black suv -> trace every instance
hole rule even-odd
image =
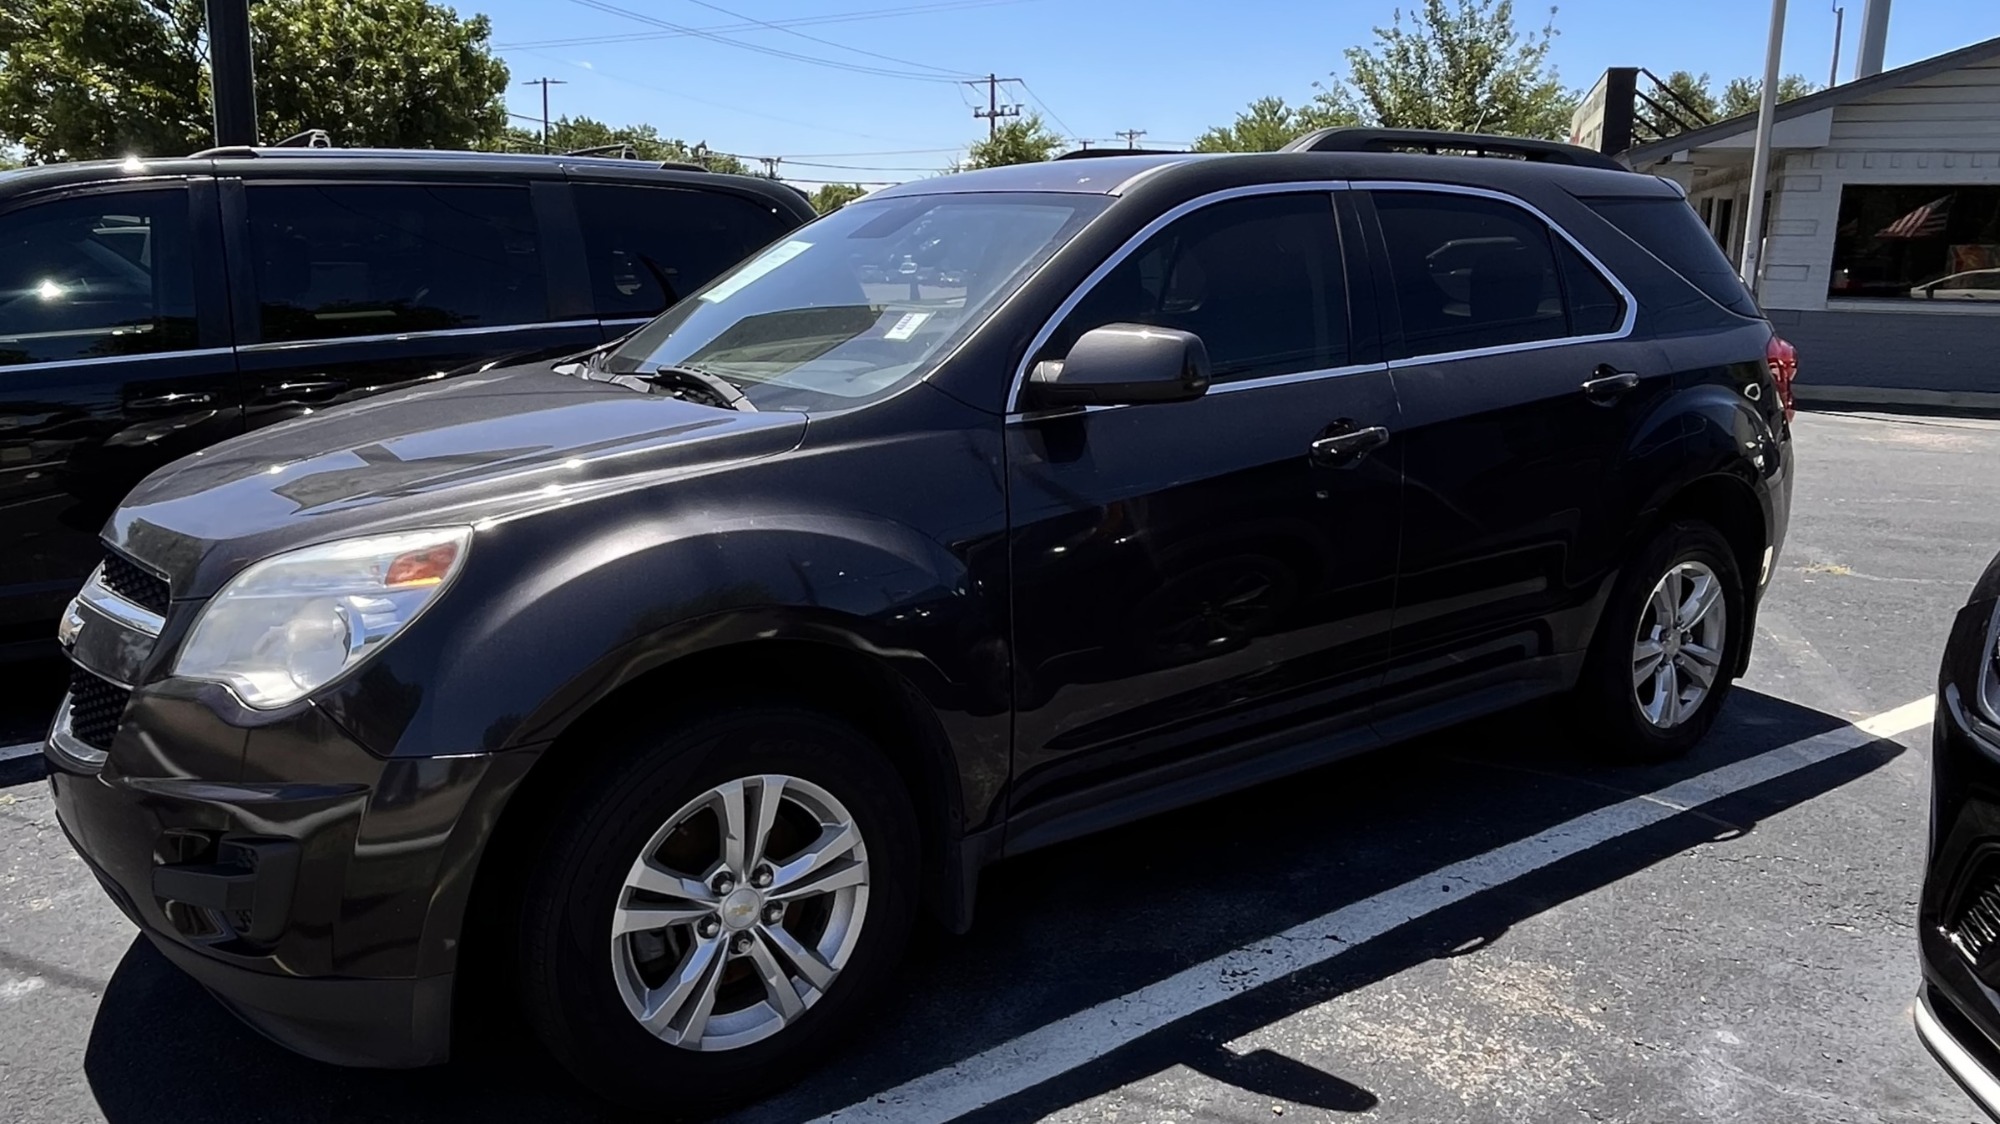
[[[446,1057],[456,1002],[507,990],[559,1058],[598,1091],[658,1107],[763,1087],[852,1030],[859,1007],[886,985],[917,914],[965,929],[981,868],[995,860],[1541,697],[1568,693],[1606,756],[1656,760],[1692,746],[1749,658],[1753,616],[1786,527],[1790,482],[1789,357],[1675,187],[1558,146],[1519,146],[1536,160],[1343,151],[1083,159],[941,177],[880,192],[799,230],[587,361],[497,369],[262,430],[155,473],[112,516],[106,560],[63,622],[75,681],[46,747],[60,820],[116,900],[168,956],[270,1035],[315,1058],[406,1066]]]
[[[51,623],[102,555],[95,537],[119,499],[151,470],[230,435],[503,357],[577,352],[625,333],[813,214],[802,195],[777,182],[602,158],[275,148],[215,150],[184,159],[106,161],[50,166],[0,174],[0,501],[10,521],[0,541],[0,644],[46,638]]]

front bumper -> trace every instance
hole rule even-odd
[[[463,917],[480,851],[505,797],[533,759],[532,753],[510,752],[439,758],[381,758],[366,752],[318,710],[305,704],[250,729],[233,723],[235,709],[210,696],[217,688],[168,680],[134,691],[102,764],[80,761],[53,737],[46,755],[59,822],[114,901],[164,954],[259,1031],[301,1054],[337,1064],[403,1067],[440,1063],[450,1054],[452,981]]]

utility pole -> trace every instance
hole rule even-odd
[[[537,79],[526,81],[523,85],[541,87],[542,112],[541,117],[541,145],[545,153],[550,151],[549,136],[550,119],[549,110],[549,86],[569,83],[565,80],[542,77]]]
[[[211,72],[215,143],[219,146],[255,145],[257,139],[253,63],[249,24],[248,0],[206,0],[206,16]]]
[[[991,73],[984,79],[966,80],[963,84],[976,88],[981,85],[986,85],[990,102],[985,110],[973,109],[974,119],[986,119],[989,124],[989,140],[997,134],[998,120],[1003,117],[1019,117],[1021,110],[1019,105],[1001,105],[997,99],[997,89],[999,84],[1005,82],[1019,82],[1019,78],[1001,78]]]
[[[765,165],[765,174],[767,178],[778,179],[778,168],[782,161],[782,157],[767,156],[754,158]]]
[[[1780,76],[1786,0],[1772,0],[1771,19],[1763,84],[1753,146],[1750,193],[1746,217],[1742,263],[1742,276],[1754,296],[1761,299],[1761,277],[1764,220],[1766,212],[1765,196],[1770,181],[1772,140]]]
[[[1833,38],[1832,58],[1828,88],[1839,84],[1838,74],[1844,24],[1844,8],[1835,3],[1832,10],[1835,17],[1835,30]]]
[[[1135,149],[1137,139],[1147,134],[1145,130],[1128,129],[1123,131],[1115,132],[1114,136],[1126,139],[1128,150]]]

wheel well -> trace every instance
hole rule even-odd
[[[1688,485],[1663,506],[1658,523],[1663,526],[1682,519],[1696,519],[1714,525],[1730,545],[1739,571],[1753,596],[1761,573],[1763,552],[1767,543],[1767,532],[1762,511],[1749,487],[1730,476],[1710,476]]]
[[[627,724],[637,721],[663,725],[718,708],[742,703],[776,702],[815,710],[852,724],[885,752],[904,784],[920,826],[925,898],[935,912],[949,909],[946,873],[962,823],[955,768],[945,737],[922,697],[898,674],[875,657],[830,644],[809,641],[758,640],[697,653],[637,675],[595,703],[560,734],[514,791],[481,855],[479,871],[461,929],[460,973],[495,967],[506,954],[505,942],[480,938],[510,931],[505,922],[523,878],[501,876],[522,872],[551,825],[541,813],[559,801],[561,793],[584,780]],[[499,1012],[475,1011],[459,1003],[461,1023]]]

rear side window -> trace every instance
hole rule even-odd
[[[1572,335],[1583,336],[1613,333],[1621,326],[1624,316],[1624,305],[1621,297],[1595,268],[1565,239],[1558,237],[1553,240],[1561,274]]]
[[[1348,331],[1343,271],[1331,198],[1322,193],[1255,196],[1213,204],[1180,218],[1152,236],[1098,282],[1068,316],[1041,355],[1060,359],[1085,331],[1113,323],[1136,323],[1189,331],[1203,339],[1216,381],[1239,380],[1333,368],[1347,363]]]
[[[768,205],[716,191],[580,183],[573,187],[590,267],[596,314],[607,319],[646,317],[657,314],[776,238],[794,225]]]
[[[1375,193],[1373,200],[1385,241],[1405,346],[1411,354],[1436,354],[1557,339],[1570,335],[1560,272],[1546,224],[1522,209],[1495,199],[1415,191]]]
[[[548,319],[547,290],[528,189],[524,186],[381,184],[328,185],[264,184],[247,188],[250,235],[263,340],[291,341],[537,323]]]
[[[187,193],[181,189],[96,193],[33,205],[0,216],[0,366],[186,350],[196,345],[196,331]]]
[[[1763,313],[1692,207],[1684,199],[1645,197],[1583,198],[1584,203],[1721,306],[1746,317],[1761,318]]]

